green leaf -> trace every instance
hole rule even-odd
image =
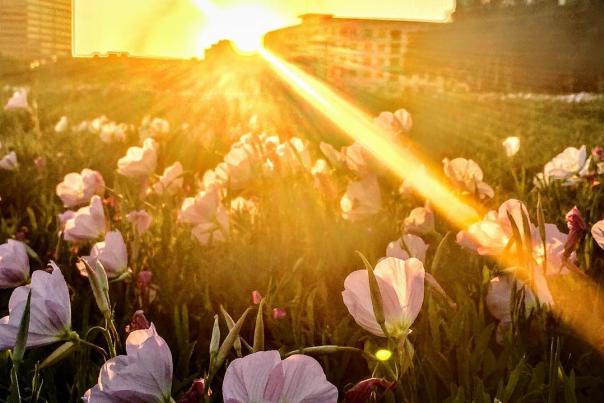
[[[235,324],[226,337],[224,341],[220,347],[216,357],[215,366],[210,371],[214,372],[222,366],[234,344],[239,334],[247,316],[252,308],[247,308],[243,314]]]
[[[38,368],[43,369],[53,365],[65,358],[73,352],[76,348],[77,344],[71,341],[68,341],[61,345],[42,362]]]
[[[23,360],[24,355],[26,348],[27,343],[29,326],[30,322],[31,308],[31,295],[32,291],[30,289],[28,296],[25,308],[20,324],[17,336],[15,345],[13,351],[12,360],[14,364],[19,365]]]
[[[385,325],[385,317],[383,307],[383,301],[380,289],[377,280],[373,271],[373,266],[369,263],[365,257],[361,252],[357,251],[357,253],[361,258],[363,262],[368,273],[370,292],[374,314],[376,321],[380,326],[384,334],[388,337],[388,332]]]
[[[234,327],[235,323],[235,322],[230,315],[224,308],[221,304],[220,308],[223,315],[229,331]],[[234,343],[233,347],[235,350],[238,357],[242,357],[242,347],[241,338],[238,336]]]

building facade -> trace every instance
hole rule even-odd
[[[405,83],[405,65],[410,33],[431,29],[440,23],[414,21],[347,18],[338,18],[331,15],[317,14],[301,15],[301,24],[270,32],[264,37],[264,46],[287,60],[296,64],[334,86],[350,90],[359,90],[387,95],[398,92]]]
[[[72,0],[0,0],[0,54],[21,59],[41,59],[70,56],[72,55]]]

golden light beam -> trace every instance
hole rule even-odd
[[[266,49],[260,49],[260,53],[275,73],[289,85],[299,95],[349,136],[368,150],[374,157],[385,165],[401,178],[407,180],[419,194],[432,201],[432,206],[457,228],[465,230],[470,224],[479,220],[483,214],[482,209],[470,200],[464,199],[449,189],[447,185],[439,180],[435,170],[431,169],[428,163],[408,150],[392,142],[374,123],[371,117],[344,99],[322,82],[296,66],[281,59]],[[551,308],[558,318],[574,329],[577,334],[604,355],[604,321],[601,316],[604,310],[599,286],[586,276],[569,275],[563,280],[567,282],[567,287],[555,287],[552,291],[554,300],[563,303],[555,303]],[[511,267],[516,262],[512,256],[500,256],[496,258],[503,267]],[[427,169],[420,169],[423,164]]]
[[[471,200],[465,200],[448,189],[447,185],[438,180],[430,165],[403,147],[392,142],[387,134],[377,127],[371,117],[342,98],[325,84],[292,64],[282,60],[266,49],[260,49],[259,53],[267,60],[274,71],[302,97],[343,131],[351,137],[401,178],[405,179],[422,196],[433,201],[433,207],[458,228],[465,228],[470,224],[480,219],[481,215],[477,208],[473,207]]]

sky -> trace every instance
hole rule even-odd
[[[308,13],[327,13],[343,17],[355,17],[436,20],[445,20],[454,7],[454,0],[75,0],[75,55],[86,55],[95,52],[122,51],[137,55],[147,55],[169,57],[202,57],[204,49],[220,39],[227,38],[243,43],[274,29],[298,23],[297,15]]]

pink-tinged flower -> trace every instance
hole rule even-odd
[[[361,178],[370,175],[371,171],[370,166],[370,160],[371,158],[369,152],[359,143],[356,142],[351,145],[342,149],[342,153],[344,156],[347,167]]]
[[[425,263],[425,258],[428,245],[418,236],[410,234],[405,234],[399,239],[389,243],[386,252],[386,257],[393,257],[404,260],[408,259],[412,257],[416,258]]]
[[[46,167],[46,160],[44,156],[37,156],[34,160],[34,165],[39,172],[43,172]]]
[[[419,235],[425,235],[434,232],[435,228],[435,221],[434,214],[429,207],[417,207],[410,212],[408,216],[404,220],[404,232]]]
[[[25,244],[21,242],[9,239],[6,243],[0,245],[0,289],[13,288],[26,283],[30,275],[30,271],[29,260]]]
[[[502,143],[503,146],[505,150],[507,157],[511,158],[511,157],[515,156],[518,152],[520,147],[520,139],[517,137],[513,136],[511,137],[507,137]]]
[[[333,169],[328,165],[326,161],[322,159],[318,159],[315,163],[311,169],[311,174],[314,179],[314,187],[318,190],[324,194],[330,199],[335,199],[337,196],[338,188],[333,176]]]
[[[201,379],[195,379],[192,384],[188,391],[178,400],[178,403],[197,403],[201,401],[205,397],[206,393],[205,379],[199,378]],[[209,397],[212,395],[212,391],[209,389],[207,393]]]
[[[13,171],[16,170],[19,166],[17,158],[15,151],[11,151],[2,158],[0,160],[0,169],[9,171]]]
[[[346,161],[346,157],[342,152],[338,151],[329,143],[321,142],[320,145],[320,149],[332,167],[337,168],[343,167]]]
[[[27,302],[29,292],[31,291],[30,320],[27,341],[28,348],[46,345],[68,338],[71,330],[71,312],[68,288],[60,269],[51,261],[51,273],[44,270],[35,270],[32,276],[31,284],[16,288],[11,295],[8,308],[10,314],[0,319],[0,350],[14,347],[22,318]]]
[[[184,182],[183,176],[183,167],[181,163],[177,161],[173,164],[165,169],[162,176],[159,178],[158,182],[153,185],[153,189],[157,194],[161,194],[165,193],[173,195],[179,191],[182,187]]]
[[[513,275],[501,275],[494,278],[490,281],[486,298],[486,306],[489,311],[499,322],[496,338],[500,344],[503,339],[503,333],[509,326],[512,320],[511,310],[513,293],[513,285],[516,284],[516,292],[522,291],[524,296],[525,314],[528,316],[532,310],[538,307],[538,305],[553,306],[554,302],[545,278],[542,273],[540,268],[534,266],[534,289],[531,289],[519,280],[514,281]]]
[[[118,173],[125,176],[133,178],[143,178],[149,176],[155,171],[157,164],[157,145],[153,139],[148,138],[144,142],[142,147],[130,147],[127,152],[126,156],[122,157],[118,162]]]
[[[546,184],[551,180],[562,180],[568,185],[575,183],[577,179],[576,177],[583,168],[584,168],[587,161],[587,152],[584,145],[581,148],[569,147],[556,156],[544,166],[542,179]]]
[[[248,199],[241,196],[231,199],[231,210],[239,214],[243,214],[248,215],[253,219],[258,215],[259,211],[259,206],[257,201],[253,199]]]
[[[8,111],[13,110],[25,109],[29,109],[28,99],[28,95],[27,90],[23,89],[16,89],[10,99],[7,102],[4,107],[4,110]]]
[[[478,196],[481,199],[486,198],[491,198],[495,195],[493,189],[483,181],[484,175],[479,165],[471,159],[460,158],[456,158],[452,160],[446,158],[443,160],[444,172],[445,174],[451,181],[455,185],[463,192]]]
[[[312,163],[311,157],[306,143],[298,137],[292,137],[292,138],[276,147],[276,154],[279,161],[279,166],[288,173],[295,173],[301,170],[310,170]]]
[[[54,130],[57,133],[61,133],[65,132],[68,128],[69,122],[68,124],[68,119],[66,116],[62,116],[59,120],[55,125]]]
[[[63,182],[59,183],[56,188],[56,193],[66,207],[70,208],[89,203],[92,196],[97,195],[102,196],[105,191],[105,183],[101,174],[96,171],[88,169],[84,169],[79,173],[70,173],[65,176]]]
[[[138,330],[131,332],[126,340],[126,355],[120,355],[105,362],[100,371],[97,384],[85,393],[83,400],[88,403],[125,402],[166,403],[172,401],[171,392],[173,365],[171,352],[166,342],[157,333],[152,323],[150,328]]]
[[[278,307],[272,309],[272,316],[274,320],[284,320],[287,315],[285,309]]]
[[[170,125],[169,121],[157,117],[153,118],[149,116],[145,116],[142,121],[140,126],[138,130],[141,140],[152,138],[160,140],[165,138],[170,132]]]
[[[103,205],[101,198],[97,195],[92,197],[89,206],[83,207],[75,212],[71,211],[62,214],[60,220],[65,219],[63,229],[63,236],[66,241],[79,242],[84,242],[99,238],[105,231],[106,226]]]
[[[181,206],[178,219],[180,223],[194,224],[198,224],[207,222],[211,220],[220,206],[222,206],[218,189],[200,191],[195,197],[189,197],[184,200]]]
[[[365,379],[359,382],[346,391],[345,396],[345,403],[364,403],[370,400],[371,396],[375,396],[378,389],[386,390],[391,389],[394,385],[394,383],[385,379],[375,378],[368,378],[370,379]]]
[[[121,142],[125,140],[128,130],[128,125],[124,123],[109,122],[102,125],[100,131],[99,135],[101,140],[105,143]]]
[[[133,227],[135,234],[140,236],[148,230],[152,223],[152,217],[144,210],[131,211],[133,212],[128,213],[126,217]]]
[[[565,217],[569,231],[569,233],[564,246],[564,257],[568,259],[575,250],[584,235],[587,231],[587,226],[578,208],[575,205],[566,215]]]
[[[144,310],[137,310],[133,315],[130,324],[126,326],[126,333],[130,333],[134,331],[139,330],[149,329],[151,325],[144,314]]]
[[[192,235],[200,244],[205,245],[211,243],[222,242],[226,241],[230,228],[228,212],[221,206],[216,210],[215,214],[210,221],[205,222],[198,224],[192,228]]]
[[[336,403],[338,396],[337,388],[328,382],[320,365],[316,360],[308,356],[300,355],[293,355],[284,360],[281,359],[278,351],[260,351],[234,360],[227,368],[222,386],[224,403],[246,403],[251,402],[278,403],[282,402],[295,403],[311,402],[316,403]]]
[[[393,113],[391,112],[381,112],[379,116],[373,120],[376,124],[376,125],[388,133],[393,136],[400,134],[405,134],[410,132],[413,126],[413,121],[410,113],[404,109],[399,109]]]
[[[245,188],[253,178],[259,160],[253,145],[242,143],[235,143],[224,157],[224,162],[216,168],[216,172],[223,181],[228,184],[231,189],[237,190]]]
[[[370,175],[358,181],[350,182],[344,195],[340,200],[340,204],[343,218],[352,221],[356,221],[371,217],[376,214],[381,210],[382,204],[381,193],[378,181],[376,176]]]
[[[110,231],[105,236],[105,241],[96,243],[91,250],[90,256],[84,257],[91,267],[95,267],[98,260],[101,263],[109,279],[111,279],[119,277],[127,271],[128,265],[128,258],[126,245],[121,233],[118,231]]]
[[[604,249],[604,220],[602,220],[597,222],[592,226],[591,233],[593,238],[599,246],[600,248]]]
[[[395,337],[399,337],[407,335],[411,326],[419,313],[423,303],[425,271],[422,262],[415,258],[404,260],[392,257],[387,257],[379,262],[373,270],[380,290],[385,319],[385,326],[389,334]],[[344,302],[357,324],[374,335],[385,337],[385,334],[375,318],[369,284],[368,274],[366,270],[359,270],[348,274],[344,284],[345,289],[342,293]]]
[[[252,300],[253,304],[258,305],[260,304],[263,298],[260,292],[256,290],[255,290],[253,291],[252,292]]]

